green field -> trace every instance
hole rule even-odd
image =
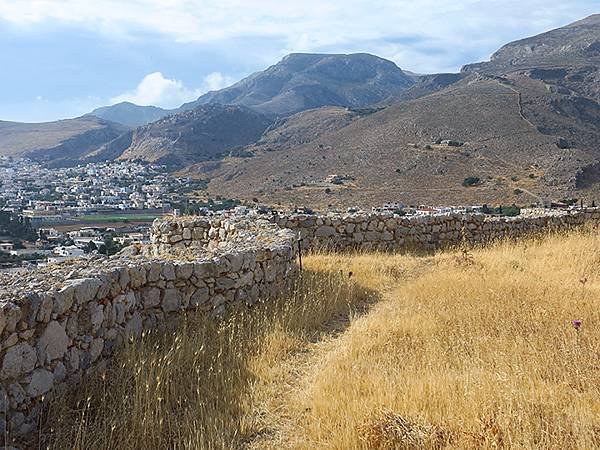
[[[161,216],[157,214],[153,215],[135,214],[128,215],[98,215],[82,216],[77,219],[81,221],[92,222],[112,222],[135,221],[150,221]]]

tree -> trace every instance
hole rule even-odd
[[[35,242],[37,236],[28,218],[16,214],[8,211],[0,211],[0,233],[9,235],[9,236]]]
[[[89,241],[84,250],[86,253],[90,253],[94,251],[98,251],[98,247],[93,241]]]

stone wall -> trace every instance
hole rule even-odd
[[[266,221],[258,216],[252,219],[236,217],[230,218],[218,215],[209,217],[197,216],[191,216],[179,218],[168,218],[154,222],[150,230],[151,244],[146,250],[151,255],[158,255],[168,253],[180,253],[187,250],[208,249],[217,249],[235,243],[251,242],[258,237],[263,240],[271,236],[276,239],[275,229],[266,227]],[[256,232],[262,230],[266,232]]]
[[[11,435],[24,435],[32,430],[42,406],[42,400],[57,391],[79,383],[83,377],[100,364],[104,363],[124,340],[139,337],[143,330],[158,328],[176,320],[185,310],[200,310],[216,316],[233,303],[250,303],[276,293],[290,281],[295,272],[294,234],[288,230],[281,230],[267,222],[240,223],[232,230],[227,222],[216,221],[205,226],[198,220],[189,221],[173,220],[157,222],[154,227],[153,245],[109,258],[97,257],[88,260],[50,266],[44,271],[26,272],[0,276],[0,433],[8,429]],[[175,235],[179,229],[182,240],[169,239],[169,243],[162,242],[161,228]],[[211,243],[211,233],[217,233]]]
[[[14,274],[0,274],[0,433],[8,429],[11,434],[26,434],[32,430],[45,398],[60,390],[79,383],[85,375],[107,361],[124,340],[137,337],[145,330],[159,328],[177,320],[185,311],[196,310],[215,315],[223,313],[230,304],[255,302],[259,297],[267,297],[283,289],[296,273],[295,254],[297,238],[302,237],[302,247],[316,249],[322,247],[338,250],[432,250],[468,242],[477,244],[508,236],[514,237],[550,229],[565,229],[583,225],[588,222],[600,223],[600,209],[507,218],[491,218],[480,215],[444,215],[405,218],[388,214],[339,214],[317,215],[281,214],[270,216],[255,215],[244,218],[217,216],[209,218],[191,217],[158,220],[152,225],[150,246],[130,248],[111,258],[99,257],[51,266],[42,271],[24,271]]]
[[[367,213],[317,215],[297,214],[276,214],[269,219],[280,227],[293,230],[302,240],[302,247],[306,249],[318,249],[322,248],[337,250],[428,251],[460,245],[464,242],[471,244],[480,244],[506,237],[518,237],[549,230],[569,229],[588,223],[600,223],[600,209],[595,209],[568,211],[547,211],[542,214],[512,217],[492,217],[479,214],[458,214],[402,217],[391,214],[379,213],[375,214]]]

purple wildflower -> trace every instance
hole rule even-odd
[[[576,331],[580,331],[579,330],[582,324],[582,320],[578,319],[572,321],[572,324]]]

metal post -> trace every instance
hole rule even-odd
[[[299,265],[300,271],[304,270],[303,269],[302,260],[302,240],[300,237],[297,242],[298,247]]]

